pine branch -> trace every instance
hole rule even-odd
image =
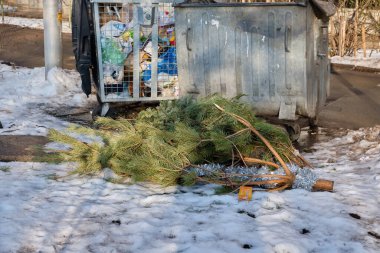
[[[199,181],[206,181],[231,186],[242,185],[252,183],[259,185],[272,184],[279,189],[284,184],[289,187],[293,181],[293,174],[289,173],[283,160],[288,156],[290,161],[297,161],[302,159],[293,154],[291,143],[282,130],[255,118],[251,108],[235,99],[227,99],[217,96],[213,96],[198,100],[185,98],[174,101],[164,101],[156,108],[150,108],[141,112],[134,121],[123,119],[98,118],[96,122],[97,129],[91,129],[80,127],[71,127],[69,131],[84,134],[101,137],[102,143],[88,143],[82,142],[71,136],[52,130],[50,135],[53,139],[70,145],[71,149],[61,155],[78,163],[77,172],[84,174],[95,173],[103,168],[107,167],[124,176],[130,176],[135,182],[142,181],[147,181],[164,185],[177,184],[181,179],[184,183],[189,184]],[[224,173],[211,173],[205,178],[200,178],[185,169],[191,165],[210,163],[232,164],[253,163],[279,168],[277,164],[273,162],[275,157],[283,167],[286,175],[250,175],[250,180],[246,182],[237,181],[237,176],[230,176]],[[269,180],[257,182],[253,178],[265,178]],[[271,140],[270,144],[267,139]]]

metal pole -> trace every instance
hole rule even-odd
[[[358,0],[356,0],[355,3],[355,10],[354,27],[354,55],[355,59],[357,57],[358,43],[358,13],[359,15],[358,10]]]
[[[0,0],[1,2],[2,16],[2,22],[4,25],[4,17],[5,13],[4,8],[4,0]]]
[[[45,67],[45,79],[47,79],[47,75],[50,70],[54,67],[62,67],[62,19],[62,0],[44,0],[43,3],[44,30],[44,45]]]

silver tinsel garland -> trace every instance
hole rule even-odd
[[[219,164],[206,164],[196,167],[192,167],[187,169],[188,172],[195,172],[197,176],[202,177],[212,177],[218,174],[223,174],[228,177],[235,181],[241,182],[245,182],[249,180],[252,182],[264,181],[274,179],[272,178],[252,178],[251,175],[286,175],[283,168],[273,170],[265,166],[260,168],[254,167],[230,166],[226,166]],[[295,165],[289,165],[288,166],[291,171],[295,176],[295,179],[292,188],[298,188],[307,190],[311,191],[313,187],[317,180],[317,176],[311,169],[307,168],[301,168]],[[273,185],[262,185],[266,188],[273,188]]]

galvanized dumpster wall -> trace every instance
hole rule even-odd
[[[317,106],[325,102],[328,83],[327,34],[327,22],[317,19],[311,6],[307,1],[303,3],[256,3],[234,4],[183,4],[177,5],[175,11],[180,91],[180,95],[189,94],[194,94],[198,96],[205,96],[216,93],[229,97],[245,94],[244,99],[253,105],[258,115],[278,116],[280,119],[295,120],[298,115],[314,118],[317,112]]]

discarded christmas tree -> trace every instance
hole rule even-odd
[[[62,157],[69,161],[79,162],[77,172],[86,174],[99,172],[102,168],[110,168],[120,175],[129,177],[136,181],[147,181],[164,185],[171,185],[180,183],[189,185],[201,180],[237,188],[241,185],[251,185],[264,187],[273,190],[280,190],[292,187],[295,180],[295,174],[289,169],[288,164],[296,164],[299,169],[307,165],[305,160],[295,152],[287,135],[283,130],[256,118],[249,106],[236,99],[227,99],[215,96],[196,100],[187,97],[176,101],[164,101],[156,108],[150,108],[139,113],[138,117],[132,120],[122,119],[99,118],[96,122],[96,129],[81,127],[73,127],[68,131],[98,136],[102,139],[102,143],[97,142],[87,143],[72,137],[68,134],[52,130],[49,135],[52,140],[69,144],[72,148],[67,151],[62,151]],[[239,177],[232,171],[240,166],[248,167],[250,165],[265,166],[271,174],[243,175]],[[211,172],[204,164],[217,164],[229,169],[229,174],[220,168]],[[285,173],[271,173],[281,170]]]

